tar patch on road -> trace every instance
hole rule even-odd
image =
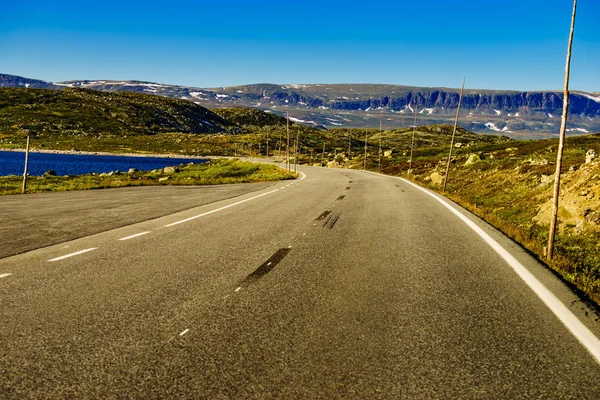
[[[343,195],[339,196],[336,200],[336,201],[343,200],[345,197],[345,195]]]
[[[289,248],[283,248],[278,250],[258,268],[244,279],[239,286],[247,286],[255,282],[264,276],[268,273],[279,263],[287,256],[291,249]]]
[[[322,220],[324,219],[332,212],[328,210],[326,211],[325,211],[314,220],[316,221]]]
[[[348,188],[347,186],[345,190],[350,190],[351,188],[349,185]]]

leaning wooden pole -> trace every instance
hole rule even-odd
[[[363,170],[366,170],[367,156],[367,129],[365,129],[365,135],[364,152],[364,163]]]
[[[457,127],[462,100],[465,82],[466,78],[463,78],[463,81],[459,98],[459,102],[456,116],[455,121],[453,132],[451,140],[449,154],[447,162],[446,172],[444,177],[443,190],[445,193],[449,171],[450,164],[454,145],[455,135]]]
[[[409,168],[407,174],[407,178],[410,178],[410,173],[411,175],[412,169],[413,153],[415,138],[416,130],[417,124],[416,126],[417,118],[417,110],[416,95],[415,97],[415,102],[414,119],[413,130],[411,144],[410,155],[409,164]]]
[[[560,187],[560,178],[567,120],[568,115],[569,97],[569,89],[570,66],[572,45],[576,15],[577,0],[574,1],[567,54],[565,73],[564,90],[563,108],[558,149],[553,192],[553,204],[550,225],[549,238],[547,248],[547,259],[552,261],[558,215],[558,211]]]
[[[294,150],[294,173],[298,172],[297,171],[297,165],[298,151],[299,137],[300,129],[298,125],[297,129],[297,133],[295,141]]]
[[[381,139],[382,131],[382,122],[380,119],[380,124],[379,147],[379,151],[378,168],[378,172],[381,172],[381,168],[382,150],[382,137]]]
[[[286,124],[287,137],[286,156],[286,164],[287,172],[290,173],[290,155],[289,151],[290,141],[289,122],[289,113],[286,113],[287,125]]]
[[[26,193],[26,188],[28,172],[29,151],[30,147],[30,137],[28,134],[27,139],[26,150],[25,157],[25,161],[23,178],[22,187],[22,194]]]

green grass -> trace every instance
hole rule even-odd
[[[90,174],[74,176],[52,176],[46,177],[32,176],[28,177],[27,193],[54,191],[65,191],[110,188],[130,186],[171,185],[209,185],[260,182],[292,179],[296,177],[274,165],[253,163],[237,160],[215,160],[207,163],[182,165],[178,167],[181,171],[173,173],[165,173],[163,169],[158,170],[116,174],[109,176],[98,174]],[[17,176],[0,177],[0,195],[21,194],[22,177]]]

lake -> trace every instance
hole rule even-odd
[[[28,175],[38,176],[49,170],[53,170],[59,175],[76,175],[92,173],[105,173],[118,170],[125,173],[131,168],[136,168],[140,170],[151,170],[193,162],[200,163],[210,161],[206,159],[175,158],[157,157],[147,157],[100,155],[76,154],[34,153],[30,153]],[[13,175],[23,175],[25,152],[18,152],[0,151],[0,176]]]

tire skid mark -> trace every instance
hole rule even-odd
[[[236,292],[242,288],[247,286],[255,282],[264,276],[268,273],[287,256],[291,249],[290,247],[286,248],[282,248],[278,250],[268,259],[260,266],[253,272],[246,277],[237,287]]]
[[[339,212],[334,214],[331,214],[325,221],[323,225],[323,228],[327,228],[331,230],[337,222],[340,216]]]
[[[320,215],[316,218],[315,217],[315,221],[317,221],[325,219],[331,212],[330,210],[326,210]]]

